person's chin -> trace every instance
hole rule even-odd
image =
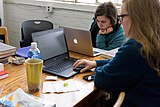
[[[129,37],[128,33],[124,33],[126,37]]]

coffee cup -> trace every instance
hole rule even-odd
[[[29,92],[38,92],[40,90],[41,84],[42,74],[43,60],[41,59],[33,58],[29,58],[31,59],[27,59],[25,62],[26,70],[27,79],[28,87]]]

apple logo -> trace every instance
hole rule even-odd
[[[75,38],[74,37],[73,42],[76,44],[78,44],[78,40]]]

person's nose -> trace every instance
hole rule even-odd
[[[103,27],[104,26],[100,23],[98,23],[99,28]]]

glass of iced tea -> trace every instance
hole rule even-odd
[[[32,58],[34,59],[30,58],[32,59],[27,59],[25,62],[26,70],[27,80],[29,93],[30,91],[31,93],[34,92],[38,92],[40,90],[41,84],[42,73],[43,61],[42,59]]]

